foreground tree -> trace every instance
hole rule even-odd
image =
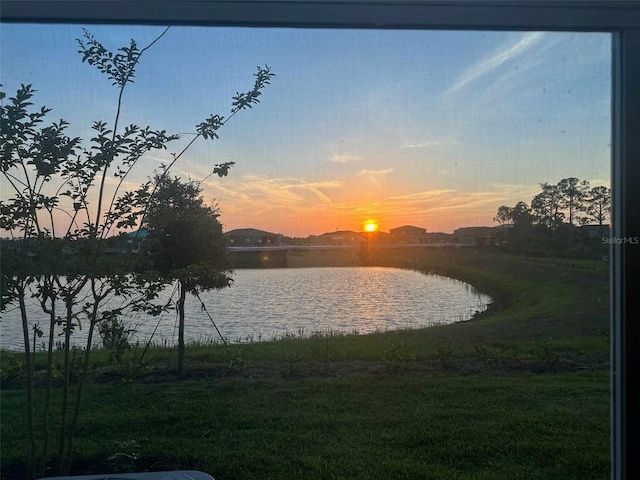
[[[163,286],[162,282],[150,282],[147,277],[130,275],[129,259],[106,259],[104,252],[113,228],[127,229],[143,223],[147,211],[156,200],[155,190],[147,188],[139,192],[123,192],[124,180],[152,149],[163,149],[180,137],[146,127],[120,125],[124,90],[133,80],[142,54],[166,34],[166,30],[142,50],[133,40],[113,54],[88,32],[78,42],[82,60],[105,74],[117,90],[117,107],[113,123],[95,121],[90,147],[82,148],[81,138],[70,138],[65,134],[68,124],[63,120],[44,126],[50,108],[33,108],[34,88],[23,84],[5,105],[5,94],[0,92],[0,170],[13,196],[0,202],[0,225],[13,239],[2,251],[1,285],[2,291],[0,310],[17,303],[23,333],[27,386],[28,460],[25,477],[30,478],[45,474],[49,456],[52,402],[52,355],[56,329],[62,330],[64,353],[61,404],[54,410],[59,411],[56,465],[58,473],[65,474],[71,466],[74,433],[78,420],[95,328],[102,321],[123,315],[124,308],[109,309],[104,306],[109,295],[117,294],[129,300],[130,309],[159,313],[158,307],[151,303]],[[164,170],[164,175],[198,138],[216,139],[220,128],[239,111],[258,103],[262,91],[273,76],[267,66],[256,71],[253,88],[232,98],[231,114],[226,118],[213,114],[197,126],[195,136]],[[40,327],[28,314],[27,303],[31,297],[38,303],[49,320],[45,390],[42,408],[36,409],[33,391],[33,352]],[[84,326],[88,333],[83,355],[82,373],[75,392],[71,390],[71,340],[73,333]],[[107,178],[112,175],[118,180],[114,191],[107,192]],[[224,175],[232,164],[216,165],[214,172]],[[65,209],[60,199],[69,197],[70,209]],[[36,419],[36,411],[43,411],[42,418]],[[43,425],[36,435],[36,423]],[[134,209],[132,203],[144,207]]]
[[[148,209],[144,226],[150,230],[150,235],[143,248],[147,253],[153,269],[157,271],[162,279],[171,282],[178,281],[179,298],[176,304],[179,320],[178,359],[178,372],[181,377],[184,373],[185,345],[184,339],[185,323],[185,302],[187,293],[200,297],[199,292],[225,288],[231,285],[231,268],[226,247],[223,240],[221,224],[218,220],[219,210],[214,207],[206,206],[200,195],[201,191],[200,184],[196,182],[183,182],[177,177],[172,179],[167,175],[157,175],[154,180],[155,190],[155,199]]]

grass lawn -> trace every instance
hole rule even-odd
[[[604,479],[609,477],[608,270],[603,262],[540,261],[479,249],[430,249],[428,255],[390,251],[374,256],[368,263],[422,269],[467,281],[497,299],[491,310],[468,322],[448,326],[364,335],[329,335],[241,345],[194,345],[187,349],[188,372],[184,380],[175,378],[175,351],[152,347],[144,357],[144,368],[134,368],[141,351],[133,350],[118,372],[107,365],[107,352],[95,351],[95,370],[86,395],[77,435],[74,470],[77,474],[191,468],[207,471],[220,480],[317,478],[322,479]],[[19,478],[26,451],[25,393],[18,380],[5,382],[2,391],[2,479]],[[14,355],[2,353],[3,365]]]

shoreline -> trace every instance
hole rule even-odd
[[[326,316],[317,313],[317,323],[307,321],[313,313],[306,309],[300,320],[296,320],[296,312],[292,311],[277,318],[268,310],[256,310],[256,305],[248,306],[249,310],[238,309],[236,319],[229,310],[233,298],[245,298],[247,290],[247,280],[252,287],[256,277],[263,279],[263,275],[253,273],[244,279],[242,292],[214,293],[204,298],[207,305],[223,308],[223,315],[214,318],[225,334],[224,341],[208,329],[194,299],[187,314],[193,317],[192,332],[188,332],[187,344],[202,345],[228,342],[236,344],[277,341],[283,338],[301,338],[313,336],[381,333],[398,330],[428,328],[481,318],[487,310],[495,310],[495,299],[473,285],[454,277],[419,268],[390,266],[370,266],[311,267],[282,267],[280,271],[289,270],[295,273],[301,270],[344,269],[356,269],[356,273],[328,273],[327,281],[345,277],[362,276],[357,269],[380,268],[409,272],[417,277],[413,280],[405,280],[405,276],[399,273],[381,273],[384,285],[393,287],[395,282],[410,282],[405,286],[414,294],[404,300],[408,305],[377,316],[375,310],[370,319],[357,315],[358,307],[354,305],[352,316],[347,316],[352,322],[340,322],[331,309]],[[122,317],[125,323],[129,322],[138,331],[129,339],[132,344],[145,345],[155,332],[151,332],[152,326],[161,321],[162,325],[151,342],[154,347],[164,346],[169,348],[172,342],[171,331],[171,311],[162,318],[143,315]],[[425,301],[419,299],[421,282],[417,275],[433,277],[424,287],[429,293],[430,283],[435,281],[434,290],[451,290],[453,294],[464,287],[469,293],[460,290],[460,302],[446,302],[446,296],[434,298],[434,306],[445,305],[428,314],[421,314],[418,306]],[[16,319],[10,314],[4,316],[3,340],[13,344],[4,346],[0,351],[19,353],[23,351],[21,332],[16,330]],[[86,328],[77,331],[72,338],[72,345],[84,351],[86,343]],[[315,279],[307,293],[319,299],[324,296]],[[245,311],[255,312],[263,321],[257,326],[252,323]],[[315,273],[302,273],[302,279],[324,278],[325,274]],[[39,307],[31,305],[33,321],[42,317]],[[346,300],[352,299],[351,291],[346,291],[338,284],[339,295],[345,295]],[[101,338],[94,336],[93,349],[100,349]],[[285,295],[289,303],[303,294]],[[243,268],[238,270],[238,278],[243,270],[255,271],[268,269]],[[44,324],[42,341],[48,336],[48,327]],[[272,281],[279,285],[282,275],[277,275]],[[36,351],[42,352],[43,348],[38,340]],[[372,301],[384,310],[386,304]],[[416,306],[411,307],[411,298],[416,298]],[[440,282],[453,282],[441,287]],[[381,291],[374,287],[374,292],[386,294]],[[274,312],[282,310],[277,307]]]
[[[496,345],[523,345],[524,351],[541,347],[534,345],[535,338],[566,338],[569,344],[585,342],[597,345],[605,338],[603,333],[608,326],[608,274],[602,273],[600,283],[594,275],[584,276],[582,270],[494,252],[480,251],[468,252],[461,256],[438,256],[398,265],[397,258],[377,257],[377,266],[407,269],[426,274],[433,274],[469,284],[477,291],[490,296],[493,300],[484,311],[474,314],[470,319],[445,325],[395,329],[366,333],[354,331],[297,331],[283,333],[279,338],[267,338],[263,340],[233,343],[229,347],[213,342],[187,342],[187,360],[194,355],[205,360],[208,355],[213,363],[224,362],[228,350],[249,350],[256,361],[281,361],[287,354],[277,352],[279,346],[297,341],[301,359],[314,357],[308,345],[326,342],[343,344],[347,352],[339,356],[345,360],[358,351],[354,358],[370,360],[383,357],[385,339],[401,338],[417,352],[421,341],[433,352],[429,355],[419,354],[415,358],[433,358],[437,345],[450,340],[459,345],[457,356],[475,358],[475,348],[494,350]],[[149,348],[153,358],[168,358],[176,347],[155,344]],[[93,349],[92,357],[97,365],[105,365],[108,351],[101,348]],[[591,320],[582,322],[578,319],[585,314],[585,302],[599,301],[588,315]],[[526,276],[540,277],[549,272],[547,282],[536,282]],[[19,357],[24,352],[3,350],[1,355]],[[578,280],[588,283],[588,289],[573,285]],[[44,358],[45,352],[36,352],[36,360]],[[143,349],[145,344],[140,341],[140,347],[133,347],[133,352]],[[521,271],[526,275],[514,276],[512,271]],[[609,348],[603,345],[597,349],[602,353]],[[360,348],[349,344],[360,343]],[[373,353],[365,354],[369,348]]]

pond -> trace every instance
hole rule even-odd
[[[221,340],[207,312],[228,341],[237,342],[263,341],[290,336],[307,336],[317,333],[367,333],[408,328],[416,328],[453,323],[468,320],[477,312],[485,310],[492,298],[476,291],[471,285],[450,278],[401,269],[376,267],[244,269],[233,272],[233,287],[220,291],[205,292],[200,295],[206,310],[197,298],[188,295],[186,301],[186,322],[185,337],[187,342],[212,342]],[[150,337],[155,344],[170,345],[177,343],[177,316],[174,311],[158,317],[140,315],[126,318],[128,322],[136,331],[132,341],[146,342]],[[22,333],[17,308],[10,309],[3,316],[0,325],[0,348],[10,350],[22,349]],[[40,322],[41,327],[47,322],[46,315],[34,304],[29,306],[30,322]],[[86,327],[74,334],[73,344],[82,345],[86,340]],[[164,300],[170,299],[170,289],[165,292]],[[111,303],[115,307],[118,303],[115,298]]]

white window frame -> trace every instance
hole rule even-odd
[[[414,29],[592,31],[610,32],[613,37],[612,70],[612,235],[618,238],[640,238],[640,52],[640,1],[547,1],[377,0],[65,0],[1,0],[0,21],[5,22],[89,23],[131,23],[189,25],[322,28],[395,28]],[[613,244],[611,248],[611,476],[614,480],[640,478],[632,473],[632,452],[640,452],[639,416],[640,395],[632,390],[632,365],[637,364],[640,339],[639,291],[634,285],[636,268],[640,273],[640,245]]]

